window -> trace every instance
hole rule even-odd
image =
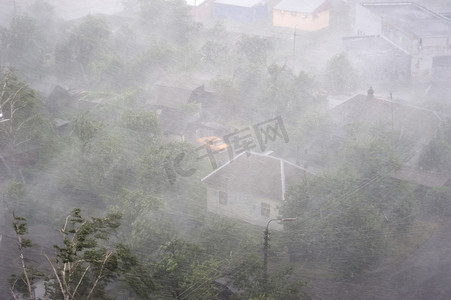
[[[270,204],[266,203],[261,203],[261,215],[266,217],[270,217]]]
[[[228,196],[226,192],[220,191],[219,192],[219,203],[225,205],[227,205],[228,201]]]

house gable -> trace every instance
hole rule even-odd
[[[305,178],[312,174],[299,167],[282,159],[259,153],[250,152],[246,153],[244,152],[237,156],[232,160],[214,171],[201,180],[207,184],[207,207],[210,212],[221,215],[241,220],[252,224],[264,226],[269,219],[278,217],[278,207],[284,199],[284,195],[286,190],[289,186],[301,183]]]

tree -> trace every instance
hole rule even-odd
[[[422,149],[420,156],[419,162],[419,166],[427,170],[442,172],[451,172],[451,119],[446,119],[441,125],[438,131],[436,136]]]
[[[264,98],[265,104],[261,107],[272,108],[272,116],[283,114],[288,116],[295,120],[305,111],[308,106],[314,103],[313,91],[316,84],[314,80],[304,72],[300,72],[298,76],[285,66],[273,65],[268,66],[268,76],[265,83],[265,91]]]
[[[52,124],[46,117],[45,112],[42,108],[42,105],[36,92],[25,83],[19,80],[10,69],[5,69],[0,80],[0,160],[6,168],[11,178],[15,178],[19,176],[23,179],[21,165],[26,165],[28,161],[32,160],[32,157],[37,155],[39,148],[46,148],[50,150],[54,133]]]
[[[174,184],[178,176],[183,176],[190,177],[195,171],[195,169],[191,167],[194,163],[195,153],[194,148],[192,145],[185,142],[172,142],[162,145],[151,145],[147,150],[143,158],[140,169],[139,180],[144,190],[157,192],[162,190],[163,187]]]
[[[52,299],[62,299],[66,300],[77,299],[109,299],[105,290],[109,283],[120,280],[129,282],[139,295],[148,300],[149,292],[153,287],[153,283],[149,275],[128,248],[120,243],[109,243],[112,234],[120,225],[120,214],[110,214],[103,218],[96,218],[86,219],[81,216],[81,210],[76,208],[67,216],[61,229],[62,243],[54,246],[55,250],[55,256],[44,253],[46,259],[50,265],[52,272],[46,275],[46,295]],[[32,281],[29,270],[25,264],[25,260],[22,249],[31,246],[31,240],[21,238],[27,231],[26,218],[15,217],[13,222],[19,243],[19,256],[21,260],[25,281],[28,288],[28,298],[32,299]],[[11,291],[16,298],[19,292],[16,286],[18,277],[14,276],[12,282]]]
[[[26,295],[30,300],[33,296],[33,289],[32,284],[36,276],[33,276],[33,269],[29,267],[25,260],[24,249],[32,246],[31,240],[23,237],[28,231],[26,219],[22,217],[16,217],[13,212],[12,216],[13,218],[13,227],[17,237],[17,244],[19,252],[19,257],[21,265],[22,271],[21,275],[15,275],[10,278],[10,290],[14,298],[18,300],[18,295],[16,295],[16,290]]]
[[[2,45],[5,50],[8,61],[12,65],[20,67],[24,67],[26,63],[30,63],[30,58],[35,57],[38,52],[36,48],[36,42],[35,38],[36,30],[35,20],[28,16],[17,16],[12,19],[9,29],[5,29],[2,36]]]
[[[151,112],[143,111],[136,112],[131,110],[129,110],[124,113],[124,124],[127,129],[137,132],[140,136],[145,138],[147,143],[150,141],[155,142],[159,138],[161,134],[161,130],[159,125],[159,121],[157,115]]]
[[[318,177],[292,188],[287,192],[286,201],[282,207],[282,216],[296,217],[297,221],[286,224],[287,231],[286,236],[292,261],[307,261],[311,260],[323,264],[327,262],[331,268],[341,275],[348,276],[359,273],[377,263],[382,254],[384,238],[383,224],[384,219],[372,204],[365,202],[361,193],[354,191],[353,187],[358,184],[355,179],[340,174],[333,177]]]
[[[72,69],[75,71],[79,71],[85,80],[88,80],[86,68],[87,68],[89,63],[105,49],[110,36],[111,32],[106,22],[101,17],[87,16],[83,19],[82,23],[72,29],[67,40],[58,45],[55,55],[57,64],[62,74],[67,76],[68,70]]]
[[[218,262],[214,259],[205,259],[206,254],[197,244],[185,242],[179,239],[174,239],[162,246],[156,260],[154,276],[157,287],[157,295],[165,299],[209,299],[217,299],[218,292],[217,287],[214,283],[215,276],[218,272]]]
[[[46,75],[45,70],[49,55],[51,56],[53,50],[55,31],[53,9],[48,3],[38,0],[31,5],[27,10],[26,14],[21,16],[15,16],[11,21],[9,28],[4,30],[2,36],[1,41],[8,64],[19,70],[25,78],[41,78]]]
[[[269,54],[273,49],[273,46],[270,40],[266,38],[258,37],[243,35],[237,43],[237,52],[247,59],[247,62],[258,64],[266,66],[267,59]]]
[[[345,91],[354,89],[357,83],[358,76],[356,70],[352,66],[345,54],[341,53],[334,56],[327,62],[326,77],[326,81],[328,88],[332,91],[336,93],[341,93]]]

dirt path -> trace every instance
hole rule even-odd
[[[312,288],[314,295],[314,299],[332,299],[336,300],[343,299],[351,300],[358,299],[363,299],[367,300],[372,299],[432,299],[436,300],[447,299],[451,299],[451,220],[443,224],[438,232],[425,242],[403,261],[400,263],[382,271],[365,277],[352,283],[348,282],[339,282],[328,280],[320,280],[312,283]]]

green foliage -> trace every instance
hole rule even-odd
[[[26,219],[22,217],[20,217],[12,216],[14,217],[13,222],[13,226],[16,233],[16,234],[20,236],[25,234],[28,233],[28,229],[26,221]],[[26,247],[27,247],[31,246],[31,242],[28,238],[27,241],[25,243]]]
[[[445,218],[451,216],[451,188],[445,187],[440,188],[432,188],[427,191],[425,197],[423,201],[427,212],[431,214]]]
[[[84,17],[81,23],[73,27],[65,40],[58,43],[55,53],[56,66],[60,76],[63,78],[69,78],[73,77],[77,79],[82,79],[86,82],[88,81],[87,66],[96,59],[102,57],[108,50],[108,44],[111,31],[104,19],[89,15]]]
[[[15,16],[12,20],[9,28],[3,31],[1,43],[3,47],[4,56],[7,60],[8,64],[16,68],[28,78],[36,79],[42,76],[46,69],[46,56],[51,50],[49,37],[52,33],[50,26],[52,18],[48,15],[44,23],[38,9],[31,12],[33,13],[22,16]]]
[[[358,77],[357,72],[352,66],[345,54],[341,53],[334,56],[329,60],[327,64],[326,77],[326,82],[328,87],[330,91],[337,93],[341,93],[349,90],[353,90],[356,86]]]
[[[91,118],[86,114],[82,114],[75,119],[72,123],[73,131],[80,141],[82,146],[82,150],[84,150],[88,144],[100,131],[102,127],[101,123],[96,121]]]
[[[152,112],[142,111],[137,112],[130,110],[125,112],[124,117],[125,128],[138,132],[142,136],[149,140],[155,139],[161,136],[161,131],[159,125],[159,121],[157,115]]]
[[[238,53],[242,55],[248,62],[258,64],[262,64],[266,66],[267,59],[273,48],[272,42],[269,39],[261,37],[243,35],[237,43],[238,48],[237,49]]]
[[[401,165],[402,158],[399,154],[401,148],[400,141],[393,140],[390,135],[379,126],[371,126],[367,127],[364,125],[354,124],[348,128],[348,134],[346,142],[342,148],[341,153],[341,165],[350,172],[354,172],[358,176],[369,179],[375,176],[385,176],[399,169]]]
[[[340,173],[332,176],[325,176],[314,178],[289,190],[286,196],[286,200],[281,210],[282,215],[288,217],[297,217],[297,221],[286,225],[287,230],[286,237],[289,242],[291,258],[296,261],[302,261],[311,260],[328,265],[339,274],[343,276],[351,276],[360,273],[377,264],[384,253],[385,234],[391,224],[404,229],[415,219],[416,203],[412,195],[412,189],[407,185],[383,178],[378,180],[361,177],[355,177],[347,173]]]
[[[207,35],[206,40],[201,49],[202,56],[201,61],[207,64],[211,64],[213,68],[217,69],[219,66],[223,66],[227,65],[229,56],[231,51],[230,47],[228,44],[228,34],[223,24],[219,23],[216,23],[213,28],[207,31],[206,34]]]
[[[28,87],[28,85],[18,79],[10,69],[4,69],[0,81],[0,158],[6,167],[10,177],[15,178],[22,175],[22,166],[28,164],[39,156],[39,150],[47,151],[51,151],[55,134],[54,129],[46,114],[39,97],[36,91]]]
[[[88,16],[83,19],[83,22],[72,31],[66,45],[66,51],[70,51],[71,55],[75,57],[76,60],[86,67],[101,46],[103,47],[109,36],[111,31],[105,21],[98,17]]]
[[[10,55],[13,55],[17,51],[22,51],[31,45],[32,45],[33,37],[36,28],[34,19],[30,17],[26,16],[18,16],[13,19],[10,25],[10,29],[2,36],[2,42],[4,47],[10,49]]]
[[[291,120],[291,118],[295,120],[299,118],[299,114],[306,110],[309,105],[314,103],[313,90],[316,84],[313,78],[312,78],[302,71],[297,75],[293,74],[291,70],[286,68],[286,66],[270,65],[268,69],[269,76],[266,80],[265,86],[266,90],[264,96],[265,98],[263,107],[273,107],[272,115],[286,114]]]
[[[419,164],[423,169],[434,171],[443,172],[451,172],[451,120],[447,118],[447,120],[443,122],[437,133],[436,137],[430,141],[428,145],[423,149],[420,155]]]
[[[150,299],[149,294],[154,287],[153,281],[148,271],[141,265],[136,257],[129,248],[120,243],[111,242],[112,233],[120,226],[121,214],[109,214],[105,217],[86,219],[82,217],[80,208],[75,208],[66,218],[61,231],[63,238],[62,244],[54,246],[57,254],[52,258],[45,254],[53,272],[47,275],[37,271],[33,267],[23,266],[24,272],[20,275],[11,277],[10,281],[13,293],[29,294],[30,288],[26,291],[37,279],[45,276],[46,284],[46,296],[52,299],[110,299],[105,290],[108,284],[118,281],[125,281],[144,299]],[[19,238],[20,259],[25,262],[22,249],[31,246],[31,240],[20,237],[28,232],[25,218],[14,216],[13,226]],[[17,282],[26,283],[25,287]]]
[[[183,299],[215,299],[218,292],[214,283],[215,275],[218,271],[218,262],[213,259],[206,259],[206,253],[196,244],[186,242],[176,239],[164,244],[160,249],[155,266],[154,276],[157,287],[156,293],[158,297],[166,299],[178,299],[183,297]]]
[[[139,0],[141,11],[142,21],[147,28],[151,28],[155,31],[159,31],[160,34],[165,36],[166,39],[171,39],[178,42],[182,46],[186,44],[194,38],[199,29],[199,25],[194,22],[188,13],[189,11],[185,1],[179,0],[171,0],[167,1],[161,0]]]
[[[176,167],[178,166],[184,169],[192,169],[188,167],[194,164],[195,153],[194,148],[192,145],[185,142],[171,142],[160,146],[156,145],[150,146],[144,155],[141,165],[141,169],[139,179],[141,186],[145,189],[151,191],[159,191],[168,184],[173,184],[178,176]]]
[[[20,182],[12,180],[7,182],[2,186],[1,190],[3,198],[8,204],[16,203],[24,199],[26,192],[25,185],[21,182]]]

